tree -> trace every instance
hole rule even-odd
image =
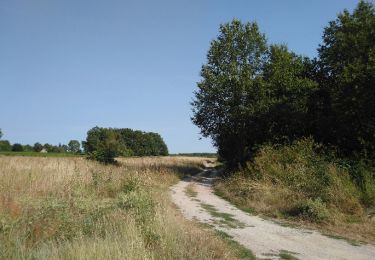
[[[106,128],[94,127],[88,131],[86,141],[82,143],[84,149],[91,159],[92,158],[107,163],[114,162],[114,158],[117,156],[149,156],[168,155],[168,148],[159,134],[155,133],[149,133],[141,131],[137,131],[127,128]]]
[[[198,84],[198,90],[192,103],[193,107],[193,122],[198,126],[205,137],[210,136],[218,150],[219,155],[227,161],[231,167],[250,159],[259,145],[267,142],[280,143],[289,142],[307,134],[309,127],[307,120],[307,105],[311,92],[317,87],[316,83],[308,78],[307,71],[309,60],[288,51],[286,45],[277,45],[267,46],[264,35],[260,33],[255,23],[243,24],[235,19],[232,23],[221,26],[218,38],[212,42],[207,57],[207,63],[202,68],[201,73],[202,79]]]
[[[15,152],[22,152],[23,150],[23,146],[21,144],[17,143],[16,143],[12,145],[12,151]]]
[[[8,142],[10,141],[4,140],[0,140],[0,151],[11,151],[12,149],[12,147],[10,143]]]
[[[33,149],[35,152],[39,152],[42,151],[43,147],[43,145],[38,142],[34,144]]]
[[[310,60],[301,56],[299,56],[289,51],[285,45],[271,45],[269,52],[269,58],[263,72],[264,88],[267,94],[263,98],[263,108],[259,109],[254,115],[256,119],[253,125],[248,126],[255,129],[258,125],[258,130],[256,144],[261,144],[265,142],[278,143],[290,142],[302,137],[310,135],[310,123],[308,119],[308,103],[311,95],[317,89],[318,85],[315,81],[308,78],[307,71],[309,70]],[[259,130],[259,126],[264,126],[260,129]],[[260,139],[259,135],[263,136]]]
[[[215,146],[218,147],[220,155],[230,161],[241,161],[245,159],[247,147],[244,145],[243,141],[249,129],[246,128],[246,114],[253,109],[257,109],[257,104],[260,96],[264,94],[262,91],[262,81],[260,75],[264,67],[266,61],[267,47],[265,36],[260,32],[256,23],[248,23],[244,24],[237,20],[231,22],[220,26],[220,33],[216,40],[212,40],[207,56],[207,63],[202,66],[201,73],[202,80],[198,84],[198,91],[195,92],[195,98],[192,103],[193,109],[193,115],[192,120],[201,130],[201,134],[205,137],[211,137]]]
[[[32,152],[33,151],[33,147],[30,145],[23,145],[23,151],[28,152]]]
[[[0,131],[0,140],[2,138],[3,134],[1,128]]]
[[[88,131],[86,141],[84,144],[85,151],[88,153],[88,158],[93,159],[106,164],[111,164],[115,163],[115,157],[119,156],[119,153],[121,149],[120,144],[120,136],[117,132],[112,129],[95,127]]]
[[[330,143],[336,145],[347,154],[360,153],[375,159],[375,54],[375,12],[374,5],[367,2],[361,1],[351,15],[347,10],[338,15],[337,19],[330,22],[324,31],[323,42],[319,49],[319,69],[322,75],[321,89],[329,89],[329,93],[328,105],[331,109],[331,114]]]
[[[54,146],[50,144],[46,143],[43,145],[43,147],[48,153],[55,152],[54,150]]]
[[[76,153],[80,152],[80,142],[76,140],[70,140],[68,144],[68,151],[72,153]]]

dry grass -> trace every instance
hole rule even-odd
[[[216,183],[215,184],[216,193],[227,199],[248,212],[255,212],[268,217],[286,219],[289,223],[307,227],[318,228],[324,232],[366,242],[375,243],[375,226],[374,217],[368,217],[375,209],[365,205],[362,201],[362,190],[351,180],[348,170],[340,166],[333,160],[320,155],[315,152],[313,145],[310,140],[303,140],[290,146],[278,147],[266,146],[261,149],[252,162],[248,163],[247,167]]]
[[[201,229],[194,224],[183,219],[169,199],[168,187],[177,181],[184,174],[193,173],[202,162],[202,158],[179,157],[161,158],[120,158],[120,166],[106,166],[79,158],[0,157],[0,259],[152,259],[231,259],[235,258],[224,242],[211,233]]]
[[[289,189],[268,183],[256,182],[243,176],[237,175],[215,183],[215,189],[217,194],[230,201],[247,212],[277,219],[282,219],[288,223],[287,225],[298,226],[317,229],[325,233],[338,235],[346,238],[375,244],[375,221],[368,218],[365,214],[358,216],[352,216],[338,212],[337,209],[330,208],[332,214],[327,221],[319,222],[314,222],[301,218],[296,218],[285,215],[284,212],[290,209],[290,207],[306,199],[302,194],[297,194]]]

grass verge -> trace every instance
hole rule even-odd
[[[324,232],[345,237],[353,241],[362,241],[375,243],[375,229],[373,213],[375,209],[375,182],[372,176],[371,169],[361,163],[351,164],[328,153],[316,152],[323,149],[309,139],[305,139],[288,146],[263,146],[252,161],[239,171],[221,179],[214,184],[216,194],[224,198],[245,211],[276,219],[282,219],[288,224],[318,229]]]

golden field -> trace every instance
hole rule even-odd
[[[118,166],[103,165],[81,158],[0,157],[0,259],[215,259],[231,259],[235,258],[226,244],[211,232],[199,227],[195,224],[184,220],[170,200],[168,187],[178,181],[184,175],[197,172],[204,158],[179,157],[121,158]]]

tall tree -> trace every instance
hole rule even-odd
[[[299,138],[310,134],[310,123],[307,118],[308,110],[308,102],[311,95],[318,87],[316,82],[308,78],[307,72],[310,61],[306,58],[297,55],[289,51],[285,45],[271,45],[269,52],[269,58],[263,72],[264,90],[267,94],[263,98],[263,108],[256,112],[254,115],[257,119],[254,124],[248,127],[253,128],[258,127],[255,143],[271,142],[276,143],[289,142]]]
[[[265,36],[260,32],[256,23],[248,23],[244,24],[237,20],[230,22],[220,26],[220,32],[217,39],[213,40],[207,55],[207,63],[202,66],[201,73],[202,80],[198,84],[198,91],[195,92],[195,98],[192,103],[193,109],[193,115],[192,120],[201,130],[202,135],[206,137],[211,137],[215,146],[219,148],[219,154],[231,161],[237,161],[242,160],[246,149],[244,145],[243,140],[246,134],[246,119],[245,114],[253,109],[256,109],[258,96],[262,94],[259,75],[263,69],[266,58],[267,46]]]
[[[324,84],[328,84],[330,92],[330,100],[332,109],[334,126],[331,129],[332,142],[348,153],[357,152],[361,152],[375,158],[375,47],[375,12],[374,5],[368,2],[361,1],[352,14],[346,10],[339,14],[336,20],[330,22],[328,27],[324,28],[323,43],[319,48],[319,52],[321,71],[324,72],[325,78]]]
[[[1,128],[0,131],[0,140],[2,138],[3,134]]]

